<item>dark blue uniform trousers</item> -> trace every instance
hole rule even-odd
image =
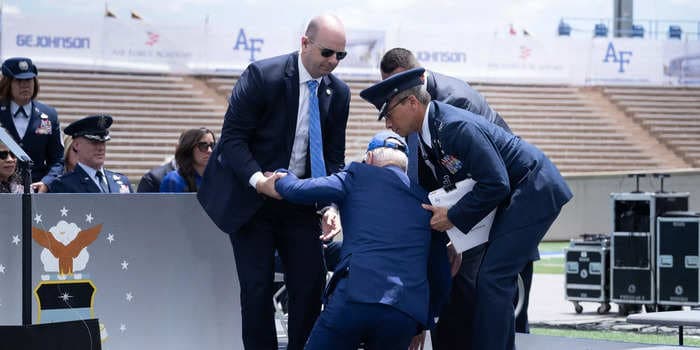
[[[419,324],[407,314],[393,307],[378,303],[356,303],[348,300],[346,289],[347,279],[343,278],[339,281],[326,306],[314,326],[305,349],[310,350],[356,350],[362,341],[365,350],[406,350],[412,339],[417,333]]]
[[[439,320],[435,329],[431,330],[431,339],[433,348],[437,350],[443,350],[460,349],[467,350],[471,348],[471,343],[476,302],[476,288],[477,276],[482,259],[486,250],[486,243],[465,251],[462,255],[462,262],[457,275],[453,278],[449,301],[442,309],[439,315]]]
[[[288,349],[302,349],[320,311],[322,290],[325,280],[325,271],[322,259],[322,247],[318,237],[320,233],[319,219],[313,207],[296,205],[283,201],[268,199],[250,221],[231,237],[240,286],[243,343],[246,349],[278,349],[274,318],[274,310],[272,301],[275,258],[273,253],[277,250],[285,269],[285,280],[288,293],[288,332],[289,338]]]
[[[511,230],[490,240],[479,271],[477,282],[476,306],[472,342],[472,349],[489,350],[509,350],[514,349],[515,322],[513,301],[517,290],[517,275],[525,266],[531,258],[531,253],[537,246],[559,213],[541,220],[534,224]]]

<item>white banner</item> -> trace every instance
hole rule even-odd
[[[589,56],[589,64],[590,70],[586,80],[586,84],[661,84],[663,75],[663,54],[662,47],[663,41],[636,39],[593,39]]]
[[[413,27],[392,30],[348,29],[346,47],[348,55],[338,68],[338,73],[378,77],[380,57],[388,48],[399,47],[410,49],[424,66],[436,71],[474,81],[571,84],[575,85],[620,84],[635,84],[700,85],[700,42],[692,41],[615,38],[591,38],[508,36],[475,34],[465,35],[448,27],[426,29]],[[2,14],[2,57],[27,56],[35,60],[40,67],[74,67],[93,69],[190,73],[238,73],[253,61],[299,50],[301,31],[296,22],[280,23],[273,29],[258,22],[253,18],[245,23],[231,23],[228,29],[213,29],[206,24],[192,27],[155,26],[139,20],[110,18],[74,21],[66,18],[26,18],[11,14]]]

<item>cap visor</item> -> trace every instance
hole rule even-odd
[[[26,73],[22,73],[14,75],[14,79],[22,80],[31,79],[37,76],[36,75],[36,74],[32,72],[24,72]]]

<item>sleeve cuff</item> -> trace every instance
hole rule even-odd
[[[256,189],[256,185],[260,180],[265,178],[265,176],[259,171],[257,171],[251,176],[249,180],[249,184],[255,189]]]

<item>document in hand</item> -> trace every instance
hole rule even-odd
[[[466,234],[460,231],[456,226],[446,231],[453,245],[457,252],[462,252],[479,245],[488,241],[490,231],[496,212],[496,208],[478,223]],[[456,187],[448,192],[441,188],[433,191],[429,193],[429,200],[433,206],[450,208],[455,204],[466,194],[472,190],[476,182],[470,179],[466,179],[455,183]]]

